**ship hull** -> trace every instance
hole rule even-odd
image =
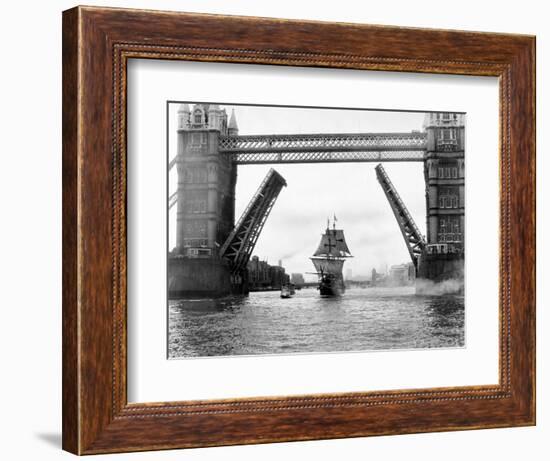
[[[345,286],[342,281],[334,280],[321,280],[318,287],[321,296],[329,297],[336,296],[341,296],[345,291]]]
[[[320,294],[321,296],[326,297],[333,297],[340,296],[342,295],[344,290],[338,289],[334,287],[328,286],[320,286],[319,288]]]

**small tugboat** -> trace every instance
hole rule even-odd
[[[318,290],[321,296],[339,296],[345,292],[345,286],[342,271],[343,265],[346,259],[352,256],[345,240],[343,229],[336,229],[336,217],[334,216],[332,228],[330,226],[330,221],[327,221],[327,228],[322,236],[318,247],[311,259],[315,267],[319,280]]]
[[[281,292],[280,297],[284,299],[290,298],[291,297],[293,293],[291,291],[290,287],[287,285],[283,285],[281,288]]]

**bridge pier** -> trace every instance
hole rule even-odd
[[[168,261],[168,282],[169,298],[173,299],[191,297],[222,297],[231,293],[230,273],[230,269],[227,263],[220,259],[207,257],[203,258],[194,258],[182,256],[171,256]]]

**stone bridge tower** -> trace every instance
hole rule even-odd
[[[426,185],[427,235],[426,253],[422,255],[419,273],[419,277],[437,281],[448,279],[463,280],[464,243],[465,239],[465,222],[464,218],[465,202],[464,182],[465,178],[465,115],[459,113],[427,113],[424,124],[427,138],[426,157],[424,167],[424,173]]]
[[[169,260],[169,291],[172,295],[208,292],[214,294],[228,291],[228,269],[219,256],[220,248],[232,230],[235,222],[235,200],[236,166],[228,155],[219,155],[219,136],[238,135],[238,130],[234,112],[228,120],[227,112],[216,104],[196,104],[191,107],[187,104],[183,104],[178,107],[177,118],[177,156],[176,163],[178,179],[177,195],[176,246],[171,252]]]

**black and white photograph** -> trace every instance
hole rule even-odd
[[[464,267],[465,163],[465,113],[247,105],[172,100],[167,104],[168,244],[168,359],[183,358],[465,347]]]

